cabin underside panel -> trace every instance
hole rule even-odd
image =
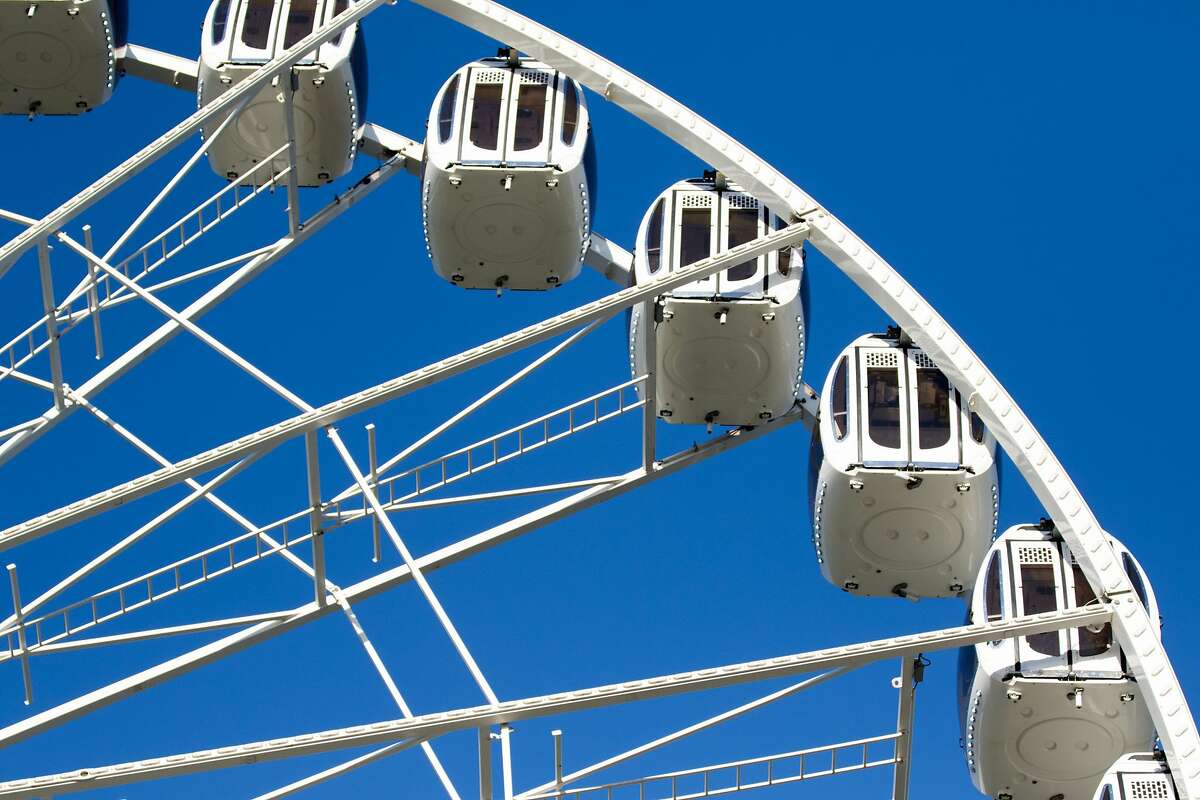
[[[298,183],[302,186],[318,186],[344,175],[351,169],[357,146],[357,101],[350,66],[346,64],[331,70],[315,67],[299,67],[295,70],[298,82],[294,98]],[[209,162],[219,175],[233,179],[244,175],[287,142],[284,99],[281,88],[267,85],[253,98],[232,125],[223,132],[209,150]],[[201,74],[200,103],[207,104],[255,71],[256,67],[248,65],[229,65],[218,71],[204,69]],[[288,159],[285,152],[274,159],[272,167],[255,173],[257,184],[265,183],[288,167]],[[225,118],[221,117],[205,125],[205,137],[211,136]]]
[[[976,697],[971,749],[976,764],[971,776],[979,790],[992,797],[1007,794],[1014,800],[1044,800],[1059,794],[1065,800],[1091,800],[1104,775],[1122,754],[1151,748],[1154,738],[1153,724],[1144,703],[1137,698],[1138,686],[1131,681],[1088,681],[1011,679],[999,682],[980,672],[975,683]],[[1078,706],[1075,694],[1081,688]]]
[[[422,206],[431,257],[437,274],[463,288],[480,289],[548,290],[578,276],[590,231],[587,189],[582,167],[565,174],[552,167],[506,169],[498,166],[457,165],[444,170],[430,163],[426,167]]]
[[[964,470],[911,472],[856,469],[846,474],[824,463],[819,474],[812,532],[823,575],[833,584],[856,595],[872,596],[953,597],[969,591],[992,541],[995,467],[978,476]]]
[[[112,25],[106,3],[100,0],[81,3],[47,0],[32,3],[28,0],[0,0],[0,114],[78,115],[104,103],[110,98],[115,78]]]

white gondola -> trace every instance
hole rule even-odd
[[[1122,757],[1110,769],[1097,789],[1093,800],[1178,800],[1179,795],[1162,751],[1130,754]]]
[[[510,55],[474,62],[459,69],[439,90],[429,115],[422,185],[422,214],[427,251],[437,274],[463,288],[481,289],[547,290],[577,277],[589,246],[596,187],[594,149],[587,106],[581,86],[568,76],[538,62]]]
[[[103,104],[111,97],[117,79],[115,49],[124,45],[127,25],[127,0],[0,0],[0,113],[19,115],[77,115]]]
[[[983,643],[959,651],[959,711],[968,766],[975,786],[990,797],[1012,800],[1090,800],[1107,769],[1123,754],[1151,749],[1155,735],[1149,712],[1109,623]],[[972,595],[968,621],[984,622],[1081,607],[1095,602],[1095,596],[1069,549],[1049,524],[1012,527],[994,542]],[[1143,570],[1128,550],[1111,536],[1110,540],[1135,591],[1157,626],[1158,606]]]
[[[951,597],[969,590],[998,525],[999,485],[994,439],[929,357],[894,328],[887,334],[861,336],[841,353],[827,377],[822,394],[819,428],[812,441],[808,490],[815,553],[823,575],[835,585],[851,593],[868,596]]]
[[[805,348],[804,249],[787,247],[679,288],[657,299],[655,320],[646,320],[643,306],[635,306],[630,316],[630,358],[634,375],[648,373],[650,336],[654,336],[657,411],[660,417],[671,423],[721,425],[756,425],[790,411],[800,390]],[[638,285],[752,240],[785,224],[751,195],[711,174],[702,179],[679,182],[662,193],[645,214],[638,233],[634,274]]]
[[[361,31],[353,25],[298,62],[295,68],[294,121],[297,150],[297,180],[301,186],[320,186],[350,171],[358,148],[359,131],[366,112],[366,50]],[[213,0],[203,25],[198,92],[199,105],[206,105],[314,31],[351,7],[353,0]],[[268,85],[257,94],[209,150],[209,161],[216,173],[233,181],[278,151],[288,140],[282,89]],[[255,171],[255,182],[262,184],[288,167],[287,152],[274,156],[272,168]],[[203,131],[208,138],[225,117],[210,121]]]

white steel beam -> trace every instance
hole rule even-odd
[[[416,584],[475,681],[490,704],[498,706],[499,700],[469,649],[424,575],[412,554],[394,526],[379,500],[374,489],[369,484],[336,430],[331,427],[326,429],[327,435],[348,469],[359,489],[372,508],[374,514],[403,560]]]
[[[467,538],[417,559],[416,563],[426,574],[472,556],[563,518],[672,474],[713,456],[755,440],[801,419],[803,414],[798,411],[751,429],[734,429],[722,436],[682,451],[662,461],[658,469],[648,474],[640,467],[628,473],[615,485],[587,489]],[[265,622],[245,631],[235,633],[19,722],[0,730],[0,748],[60,725],[124,698],[321,618],[335,608],[331,603],[321,607],[314,601],[295,609],[287,619],[277,622]],[[401,565],[341,590],[348,602],[358,602],[407,583],[412,578],[408,565]]]
[[[909,793],[909,783],[911,772],[911,758],[913,738],[915,734],[914,724],[915,714],[915,699],[918,671],[924,669],[923,663],[919,656],[901,659],[901,674],[895,681],[899,696],[897,718],[897,737],[895,747],[896,762],[893,779],[893,800],[907,800]]]
[[[637,701],[840,668],[852,668],[883,659],[914,657],[923,652],[956,648],[994,640],[1109,622],[1114,614],[1109,604],[1099,604],[1071,610],[938,630],[760,660],[503,702],[496,706],[485,706],[425,714],[410,720],[390,720],[187,753],[0,783],[0,797],[28,797],[31,793],[56,794],[105,787],[239,765],[385,743],[401,739],[436,737],[453,731],[497,725]],[[0,743],[7,743],[20,723],[0,731]]]
[[[198,62],[140,45],[128,44],[116,49],[115,53],[117,69],[127,75],[180,89],[194,94],[198,87]]]
[[[0,248],[0,278],[4,275],[20,256],[42,239],[65,227],[77,216],[201,129],[208,122],[230,113],[245,98],[254,96],[277,75],[338,34],[381,6],[395,0],[362,0],[351,8],[298,42],[294,46],[261,67],[254,73],[212,102],[198,110],[103,177],[31,226]]]
[[[266,621],[285,619],[292,612],[288,611],[278,611],[157,628],[105,636],[84,638],[50,644],[29,646],[28,650],[29,656],[38,656],[156,639],[180,635],[210,632],[235,627],[244,627]]]
[[[567,790],[563,792],[548,792],[535,796],[529,800],[548,800],[552,798],[578,800],[591,796],[611,797],[617,793],[630,798],[636,790],[639,800],[700,800],[762,788],[891,765],[895,763],[894,750],[895,733],[759,757]],[[894,745],[887,750],[892,754],[882,758],[871,758],[871,746]],[[663,785],[657,797],[653,792],[656,785]],[[820,762],[815,768],[809,766],[809,760]],[[759,777],[749,777],[746,773],[752,770]],[[847,760],[847,754],[858,757]],[[689,790],[689,784],[698,788]]]
[[[0,531],[0,551],[87,518],[105,510],[214,469],[249,452],[273,448],[286,441],[371,408],[588,323],[608,318],[624,309],[741,262],[800,242],[808,235],[808,226],[800,222],[663,276],[640,286],[629,288],[459,354],[297,416],[201,454],[28,521]],[[108,381],[94,378],[75,392],[85,397]],[[27,430],[0,446],[0,457],[10,444],[27,434]],[[173,333],[182,326],[173,321],[163,327]],[[189,318],[189,309],[180,314]]]
[[[985,423],[1021,472],[1076,557],[1096,595],[1116,601],[1114,632],[1130,659],[1131,669],[1148,690],[1144,692],[1183,800],[1200,800],[1200,735],[1179,681],[1145,608],[1132,593],[1129,580],[1100,523],[1051,448],[1013,398],[967,343],[921,294],[859,236],[774,167],[725,132],[657,88],[584,46],[492,0],[411,0],[533,56],[567,74],[644,121],[722,173],[781,216],[813,220],[813,244],[882,309],[925,351]],[[811,89],[815,98],[832,91],[827,76],[815,80]]]
[[[404,167],[407,157],[400,156],[382,166],[305,222],[303,229],[296,237],[287,236],[279,240],[267,251],[251,260],[180,312],[181,316],[194,321],[215,307],[335,219],[373,192]],[[98,393],[125,374],[176,335],[183,328],[172,319],[116,359],[74,391],[77,395],[87,398]],[[0,466],[63,420],[74,408],[69,405],[62,412],[52,408],[42,415],[41,423],[0,445]],[[59,236],[64,241],[69,237]]]
[[[314,786],[411,747],[419,741],[425,744],[424,740],[413,739],[392,744],[334,766],[275,790],[257,796],[252,800],[276,800],[308,789]]]
[[[43,305],[45,311],[46,331],[50,352],[50,360],[55,408],[60,411],[65,407],[64,394],[64,384],[59,337],[55,312],[54,293],[50,259],[50,249],[48,241],[44,239],[38,243],[38,255],[40,282]]]
[[[846,673],[850,668],[841,668],[822,673],[691,725],[566,775],[561,775],[560,739],[556,736],[556,779],[516,795],[515,800],[530,800],[553,790],[552,794],[559,794],[563,787],[596,773],[735,718],[744,714],[805,690]]]

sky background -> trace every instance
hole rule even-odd
[[[1107,529],[1132,547],[1153,581],[1165,618],[1164,639],[1190,700],[1200,703],[1200,647],[1194,634],[1195,529],[1182,459],[1198,445],[1190,406],[1198,383],[1174,346],[1195,337],[1200,111],[1195,101],[1200,10],[1193,2],[883,3],[562,3],[522,0],[515,8],[603,53],[714,121],[812,193],[895,265],[975,348],[1039,427]],[[854,599],[823,582],[813,555],[804,492],[808,436],[798,425],[439,572],[430,579],[499,695],[507,699],[796,652],[961,623],[962,602]],[[606,294],[614,288],[591,271],[551,294],[463,293],[436,278],[421,246],[417,183],[402,174],[203,319],[204,327],[317,406]],[[393,718],[399,716],[342,616],[335,615],[0,752],[0,777],[13,778]],[[36,217],[50,211],[194,109],[192,95],[125,79],[109,104],[79,119],[0,119],[0,207]],[[292,415],[292,410],[192,339],[180,336],[97,398],[97,405],[176,461]],[[606,773],[621,778],[883,734],[895,726],[894,662],[877,665]],[[494,52],[497,44],[422,9],[403,2],[370,16],[371,120],[419,140],[435,90],[458,65]],[[151,462],[80,412],[0,470],[0,527],[16,523],[153,469]],[[774,682],[520,724],[514,736],[518,790],[551,778],[553,727],[565,730],[566,768],[572,770],[777,688]],[[589,95],[603,187],[594,229],[628,247],[646,208],[662,188],[707,166],[596,95]],[[412,585],[361,604],[361,620],[416,713],[481,704],[482,698]],[[625,333],[616,321],[423,453],[432,457],[628,379]],[[262,563],[98,629],[97,635],[293,607],[311,599],[311,585],[283,563]],[[936,653],[918,694],[913,797],[972,798],[954,716],[954,653]],[[636,466],[639,422],[632,415],[463,484],[465,493],[614,474]],[[381,453],[393,453],[533,357],[540,347],[340,424],[358,458],[365,461],[365,423],[378,424]],[[18,564],[26,599],[183,495],[179,486],[3,555]],[[210,640],[203,635],[33,659],[37,712]],[[843,345],[890,322],[823,258],[813,256],[808,382],[818,387]],[[351,757],[345,752],[86,794],[96,798],[249,797]],[[239,533],[213,509],[197,506],[65,597],[72,599]],[[220,493],[256,523],[304,508],[303,447],[289,442]],[[282,193],[261,198],[163,269],[164,277],[276,240],[285,226]],[[304,797],[435,796],[442,790],[415,749],[311,791]],[[412,550],[425,553],[534,507],[527,501],[395,515]],[[134,0],[130,41],[194,58],[206,2]],[[188,154],[183,147],[71,227],[90,222],[103,249]],[[8,338],[40,315],[36,261],[26,257],[0,284],[0,338]],[[329,537],[330,578],[344,586],[374,574],[368,528],[352,526]],[[891,773],[878,771],[771,790],[787,797],[887,797]],[[103,315],[108,360],[160,323],[155,311],[130,303]],[[203,163],[144,231],[157,230],[223,184]],[[476,786],[473,733],[439,739],[438,748],[464,797]],[[1044,513],[1008,464],[1001,527],[1037,520]],[[45,394],[0,382],[0,429],[41,412]],[[77,386],[97,369],[86,325],[63,340],[67,380]],[[0,725],[22,720],[20,669],[0,664]],[[707,438],[703,429],[659,425],[662,455]],[[53,256],[60,295],[81,277],[81,261],[59,248]],[[337,187],[303,193],[306,214],[374,166],[365,156]],[[326,496],[347,485],[345,470],[323,443],[322,478]],[[163,294],[181,308],[216,278]]]

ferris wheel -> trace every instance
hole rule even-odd
[[[649,83],[564,35],[490,0],[412,0],[503,45],[466,63],[420,95],[429,108],[424,136],[413,139],[372,122],[367,40],[359,23],[396,0],[214,0],[207,6],[197,61],[127,42],[129,10],[121,0],[0,0],[0,115],[76,117],[121,100],[122,83],[138,78],[195,94],[198,110],[41,219],[0,209],[20,231],[0,249],[0,281],[23,270],[35,275],[41,302],[26,326],[0,335],[0,389],[36,394],[46,407],[0,418],[0,470],[19,470],[20,456],[71,419],[93,418],[156,466],[85,497],[57,495],[54,507],[0,529],[12,602],[0,657],[19,675],[29,713],[0,729],[0,798],[46,798],[322,754],[362,751],[256,797],[296,795],[408,750],[418,752],[451,800],[478,793],[480,800],[703,798],[888,769],[893,800],[909,797],[916,699],[929,654],[957,652],[962,765],[977,790],[996,800],[1200,798],[1200,737],[1160,636],[1158,596],[1136,555],[1102,526],[1038,431],[975,352],[913,286],[837,217],[746,146]],[[800,422],[809,432],[808,518],[813,557],[828,589],[873,603],[965,603],[966,624],[755,659],[504,698],[429,576]],[[607,293],[461,352],[315,405],[199,321],[324,231],[349,223],[351,210],[403,174],[417,180],[428,299],[434,291],[552,302],[589,268],[616,285]],[[89,752],[62,753],[63,769],[38,775],[3,757],[6,747],[48,736],[119,703],[323,620],[340,619],[395,708],[352,724],[229,741],[214,730],[203,747],[127,753],[123,760],[96,761]],[[287,413],[171,459],[96,398],[174,338],[191,339],[289,407]],[[797,749],[608,780],[609,770],[884,660],[897,661],[895,729]],[[515,726],[631,704],[782,680],[793,682],[567,772],[560,733],[555,730],[552,780],[519,791]],[[592,229],[603,173],[589,101],[621,108],[709,166],[661,188],[626,248]],[[360,614],[364,603],[411,583],[456,669],[464,669],[480,700],[417,713]],[[545,366],[617,326],[628,377],[560,403],[556,386],[541,409],[457,447],[437,448]],[[854,338],[811,386],[808,255],[814,249],[844,273],[894,324]],[[118,655],[95,674],[72,674],[71,695],[46,706],[35,699],[41,663],[200,634],[205,643],[108,679]],[[304,588],[281,608],[199,620],[171,618],[172,603],[207,591],[254,596],[256,571],[294,571]],[[576,478],[536,459],[602,428],[596,470],[625,433],[636,461],[611,474]],[[399,516],[421,509],[444,509],[488,524],[422,555]],[[149,565],[135,555],[167,527],[190,522],[203,509],[226,535]],[[1044,508],[1045,518],[1001,529],[1001,448]],[[257,465],[282,500],[304,497],[265,523],[231,496]],[[391,453],[372,423],[360,442],[339,428],[371,412],[418,434]],[[102,209],[126,214],[127,227],[102,249],[84,221]],[[350,584],[339,577],[348,544],[371,551],[371,571]],[[477,784],[464,785],[447,739],[469,735]],[[63,376],[83,340],[100,365],[76,386]],[[154,312],[153,325],[126,343],[124,305]],[[259,242],[240,254],[208,257],[233,229]],[[465,375],[490,386],[465,402],[442,389]],[[119,190],[153,175],[152,199],[131,208]],[[434,397],[416,423],[391,409],[403,398]],[[542,351],[496,381],[495,368],[540,346]],[[513,486],[490,478],[545,474],[546,482]],[[199,285],[184,306],[163,299]],[[270,203],[286,223],[268,232]],[[624,199],[606,180],[603,203]]]

